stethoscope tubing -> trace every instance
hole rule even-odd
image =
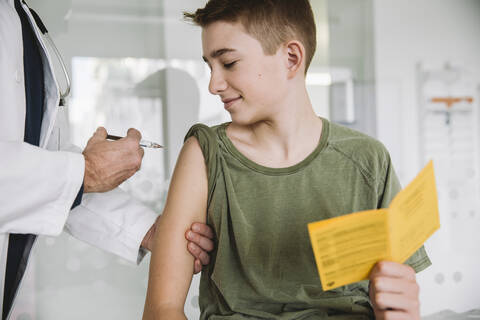
[[[55,45],[53,40],[48,33],[45,33],[44,35],[55,54],[60,63],[64,76],[66,84],[66,87],[64,92],[60,92],[60,100],[64,100],[69,96],[71,88],[71,83],[69,75],[65,64],[63,58],[58,49]]]
[[[64,62],[63,58],[50,35],[49,35],[48,31],[43,22],[37,13],[27,5],[35,21],[36,25],[37,25],[47,41],[49,45],[52,49],[55,55],[61,66],[65,80],[66,84],[66,88],[64,92],[60,91],[60,106],[65,105],[65,101],[69,95],[71,90],[71,82],[69,74],[66,66]]]

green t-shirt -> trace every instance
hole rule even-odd
[[[207,223],[213,228],[216,238],[215,250],[211,255],[211,262],[202,272],[200,287],[200,299],[201,319],[370,319],[374,318],[368,295],[368,280],[327,291],[322,290],[307,229],[308,223],[368,209],[385,208],[401,188],[392,166],[388,152],[381,143],[365,135],[322,119],[323,127],[320,141],[316,149],[305,159],[296,165],[285,168],[270,168],[254,163],[239,152],[226,135],[227,123],[210,128],[200,124],[193,126],[184,139],[194,136],[198,139],[205,159],[208,172],[208,198]],[[406,262],[419,272],[431,264],[423,246]]]

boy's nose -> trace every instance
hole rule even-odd
[[[211,94],[217,95],[227,89],[227,83],[223,77],[222,78],[221,74],[215,73],[212,71],[209,84],[209,90]]]

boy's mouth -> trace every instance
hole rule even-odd
[[[222,101],[224,104],[224,108],[227,109],[231,107],[234,103],[242,98],[240,95],[239,97],[233,98],[228,98],[222,99]]]

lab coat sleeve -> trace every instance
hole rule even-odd
[[[61,234],[73,202],[82,184],[84,173],[84,159],[81,154],[58,151],[54,152],[42,149],[23,142],[0,141],[0,233],[28,233],[53,236]]]
[[[70,234],[79,239],[95,246],[113,253],[129,261],[139,264],[143,258],[146,252],[139,247],[146,233],[156,220],[157,216],[154,212],[119,188],[117,188],[109,192],[84,194],[83,199],[81,204],[72,210],[66,224],[66,229]]]

